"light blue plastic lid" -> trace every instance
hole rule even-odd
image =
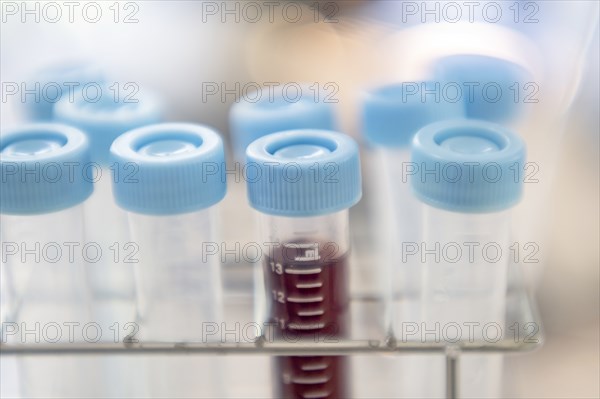
[[[0,213],[25,215],[49,213],[69,208],[82,202],[90,196],[93,190],[94,169],[89,160],[89,144],[84,134],[76,128],[58,124],[31,124],[14,129],[0,135],[0,165],[1,169],[0,194]]]
[[[535,87],[529,88],[523,87],[528,83],[534,84],[528,71],[517,64],[503,59],[480,55],[454,55],[437,60],[434,69],[435,78],[445,85],[458,85],[462,90],[462,99],[465,105],[467,118],[486,120],[499,123],[506,123],[518,117],[522,111],[524,102],[533,100],[527,97],[532,94]]]
[[[81,89],[86,87],[106,84],[106,79],[104,74],[100,68],[89,63],[77,61],[72,61],[49,66],[34,73],[28,80],[26,84],[26,89],[32,91],[36,88],[36,84],[39,84],[39,97],[35,98],[34,94],[27,94],[25,98],[25,108],[28,119],[35,121],[50,121],[53,116],[52,110],[56,103],[65,98],[69,98],[71,89],[74,98],[81,97]]]
[[[411,183],[415,193],[422,201],[432,206],[452,211],[474,213],[492,212],[506,209],[517,203],[521,196],[526,153],[525,144],[518,135],[503,127],[486,121],[466,120],[455,120],[439,122],[426,126],[417,133],[413,141],[412,154]]]
[[[367,92],[363,97],[362,116],[362,132],[368,143],[378,146],[409,147],[416,132],[427,124],[447,119],[461,118],[465,116],[464,106],[460,98],[455,99],[443,94],[440,82],[418,81],[414,82],[406,82],[383,86]]]
[[[118,205],[131,212],[156,215],[166,215],[190,212],[210,207],[224,198],[226,190],[224,146],[221,137],[213,130],[207,126],[185,123],[164,123],[134,129],[118,137],[111,146],[111,162],[116,163],[113,173],[113,192]]]
[[[266,214],[298,217],[323,215],[349,208],[358,202],[362,193],[359,154],[357,144],[349,136],[331,131],[315,130],[297,130],[274,133],[255,140],[247,149],[246,174],[249,201],[252,207]]]
[[[333,104],[328,102],[326,93],[316,92],[306,86],[301,86],[301,92],[286,94],[284,89],[280,86],[271,89],[272,93],[267,89],[252,93],[242,98],[232,106],[229,117],[231,134],[235,156],[237,160],[244,160],[247,146],[255,140],[268,134],[286,130],[309,129],[316,129],[331,130],[335,129],[335,122]]]
[[[55,121],[71,125],[80,129],[87,135],[90,142],[92,160],[104,166],[108,165],[110,158],[110,147],[115,138],[127,131],[143,126],[162,122],[163,112],[162,105],[156,97],[140,90],[133,99],[115,98],[115,93],[106,86],[102,86],[102,93],[96,102],[90,102],[82,96],[77,96],[73,102],[68,98],[63,98],[54,106],[54,117]]]

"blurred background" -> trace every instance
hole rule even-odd
[[[103,68],[114,82],[130,82],[160,95],[167,107],[167,119],[197,122],[213,126],[229,139],[228,113],[231,106],[251,88],[291,82],[314,84],[335,98],[339,129],[362,142],[358,109],[361,91],[386,83],[422,79],[429,73],[432,60],[445,55],[461,53],[492,55],[510,60],[528,69],[538,87],[536,104],[523,104],[528,115],[513,126],[527,141],[529,160],[539,164],[539,182],[526,188],[525,198],[517,208],[517,238],[539,243],[539,263],[524,265],[527,283],[538,303],[546,333],[545,346],[533,353],[509,356],[505,366],[505,392],[507,397],[540,398],[600,398],[599,189],[599,9],[596,1],[479,2],[471,9],[465,2],[351,1],[309,1],[303,2],[274,1],[272,9],[260,2],[146,1],[100,3],[101,17],[84,2],[71,13],[62,2],[2,2],[0,71],[2,84],[1,130],[26,122],[28,116],[20,93],[14,94],[9,89],[29,80],[41,69],[62,62],[83,61]],[[236,201],[228,200],[225,205],[224,233],[228,240],[241,240],[248,234],[238,225],[228,229],[228,220],[236,220]],[[354,216],[352,228],[369,236],[368,216]],[[2,397],[12,396],[15,390],[2,380]],[[364,263],[370,258],[357,254]]]

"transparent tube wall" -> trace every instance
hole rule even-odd
[[[101,260],[90,267],[89,276],[92,289],[97,299],[101,301],[112,300],[125,300],[132,301],[134,296],[133,273],[131,266],[126,263],[120,253],[127,242],[128,232],[127,213],[116,205],[113,195],[110,168],[103,166],[100,170],[100,176],[94,183],[94,192],[85,205],[86,235],[87,239],[96,243],[101,247],[103,251],[114,256],[104,256]]]
[[[389,214],[392,218],[390,243],[386,258],[387,275],[386,282],[391,284],[392,314],[392,330],[397,331],[402,327],[397,324],[406,321],[415,321],[418,316],[420,295],[419,294],[421,269],[418,261],[413,257],[405,256],[405,252],[409,251],[421,240],[421,219],[422,205],[412,192],[409,179],[411,171],[410,154],[410,148],[382,148],[377,151],[377,155],[381,159],[383,172],[381,178],[386,191],[382,195],[388,195],[390,199]]]
[[[258,212],[261,237],[265,240],[265,243],[299,243],[305,241],[334,244],[339,247],[334,254],[338,257],[346,254],[349,250],[349,221],[348,210],[343,210],[335,213],[320,216],[304,217],[296,217],[276,216]]]
[[[136,314],[134,270],[137,248],[129,239],[127,212],[116,205],[113,195],[111,168],[103,165],[99,169],[99,176],[94,182],[94,192],[84,205],[86,240],[95,244],[102,250],[103,255],[97,262],[87,264],[87,273],[92,299],[92,314],[95,322],[99,323],[103,330],[110,333],[102,336],[102,342],[122,342],[131,333],[136,331]],[[117,357],[100,357],[98,367],[103,370],[97,374],[103,379],[102,391],[96,391],[99,396],[113,397],[124,396],[134,396],[143,390],[129,386],[132,377],[127,377],[127,371],[137,367],[139,359],[122,356]]]
[[[416,256],[409,256],[422,242],[421,226],[423,205],[413,194],[409,179],[411,170],[410,147],[404,148],[385,147],[376,149],[379,167],[377,177],[379,188],[377,192],[381,198],[377,198],[383,209],[379,211],[385,220],[380,221],[379,226],[387,226],[386,234],[380,236],[387,242],[381,246],[383,252],[382,287],[386,300],[386,328],[394,333],[396,337],[402,340],[413,338],[404,336],[406,326],[421,322],[421,304],[422,269],[420,259]],[[388,366],[396,371],[397,378],[396,382],[397,392],[404,397],[416,397],[424,387],[417,382],[422,369],[418,365],[428,361],[422,354],[398,356]]]
[[[219,254],[208,255],[217,243],[215,230],[217,205],[200,211],[181,214],[161,216],[127,213],[131,235],[129,253],[134,265],[137,296],[137,338],[142,342],[221,342],[223,327],[222,322],[223,316]],[[134,392],[153,397],[204,395],[215,397],[224,397],[221,360],[213,357],[193,357],[161,356],[147,358],[143,365],[145,377],[141,379],[144,387],[134,387]]]
[[[60,211],[36,215],[1,215],[2,246],[3,250],[2,277],[10,299],[8,311],[3,317],[6,342],[17,344],[85,342],[96,339],[99,331],[91,322],[91,318],[84,266],[86,260],[96,259],[99,255],[84,239],[83,204]],[[22,397],[47,396],[76,396],[93,386],[93,375],[80,372],[82,359],[73,357],[49,357],[41,359],[36,357],[18,359]],[[59,378],[48,370],[61,369],[62,375],[71,378]]]
[[[87,292],[83,261],[85,255],[89,258],[97,257],[92,248],[88,256],[83,233],[83,205],[78,205],[61,211],[44,214],[27,216],[19,215],[2,215],[1,227],[4,255],[3,265],[7,279],[7,287],[13,300],[6,319],[26,323],[71,322],[80,322],[89,318],[89,310],[87,306]]]
[[[456,339],[470,342],[475,341],[495,342],[501,339],[505,331],[506,294],[508,266],[510,259],[510,211],[480,214],[452,212],[424,205],[423,216],[423,241],[418,251],[423,270],[421,294],[423,324],[419,328],[423,339],[450,343]],[[502,355],[478,355],[461,356],[460,371],[460,396],[467,398],[501,396]],[[430,381],[433,376],[440,382],[435,384],[423,384],[425,397],[442,397],[444,393],[444,359],[440,357],[429,361],[427,377]]]
[[[151,340],[182,341],[199,340],[202,336],[203,323],[219,323],[222,318],[221,280],[219,259],[218,255],[207,256],[207,245],[216,243],[215,231],[215,206],[191,213],[163,216],[146,215],[134,213],[128,213],[132,247],[139,250],[138,255],[132,255],[133,258],[138,296],[137,307],[138,318],[140,322],[140,337]]]

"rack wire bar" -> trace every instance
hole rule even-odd
[[[446,374],[445,378],[446,384],[446,393],[445,397],[448,399],[458,399],[459,397],[458,387],[459,375],[459,358],[460,354],[457,348],[449,347],[446,352],[446,368],[445,370]]]
[[[243,343],[229,342],[217,342],[213,343],[189,342],[172,343],[166,342],[108,343],[55,343],[33,344],[0,344],[0,354],[5,355],[53,355],[68,354],[72,355],[111,354],[124,354],[128,355],[143,354],[247,354],[293,356],[298,355],[317,355],[330,356],[354,354],[372,354],[376,353],[387,354],[442,353],[448,354],[450,346],[446,343],[418,342],[396,342],[392,345],[388,344],[392,340],[340,340],[336,342],[329,342],[299,341],[295,342],[275,341],[268,342],[265,338],[260,338],[254,342]],[[525,342],[517,342],[507,339],[493,343],[481,341],[452,343],[451,351],[464,352],[503,353],[532,351],[542,344],[542,338]]]
[[[541,346],[544,340],[542,327],[535,304],[525,291],[517,290],[510,293],[508,326],[515,321],[521,325],[534,324],[538,327],[535,335],[527,337],[505,337],[496,342],[481,340],[451,342],[426,342],[406,340],[400,340],[391,334],[379,339],[338,339],[276,340],[261,336],[254,340],[247,340],[243,342],[221,341],[201,342],[148,342],[141,341],[105,342],[61,342],[29,343],[25,344],[0,342],[0,355],[58,355],[65,354],[74,355],[107,354],[116,355],[159,354],[195,354],[275,355],[288,356],[301,355],[328,356],[362,354],[394,354],[439,353],[447,356],[449,368],[457,368],[455,359],[462,353],[514,353],[531,351]]]

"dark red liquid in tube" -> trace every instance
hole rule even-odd
[[[299,242],[280,245],[272,250],[265,262],[265,270],[267,294],[270,300],[270,321],[275,324],[275,338],[290,341],[306,339],[323,344],[328,341],[347,337],[349,306],[347,254],[339,254],[338,247],[335,243],[312,243],[306,239]],[[277,357],[275,361],[275,377],[278,382],[276,396],[284,398],[334,398],[347,397],[347,366],[345,357],[333,356],[295,356],[291,357]]]

